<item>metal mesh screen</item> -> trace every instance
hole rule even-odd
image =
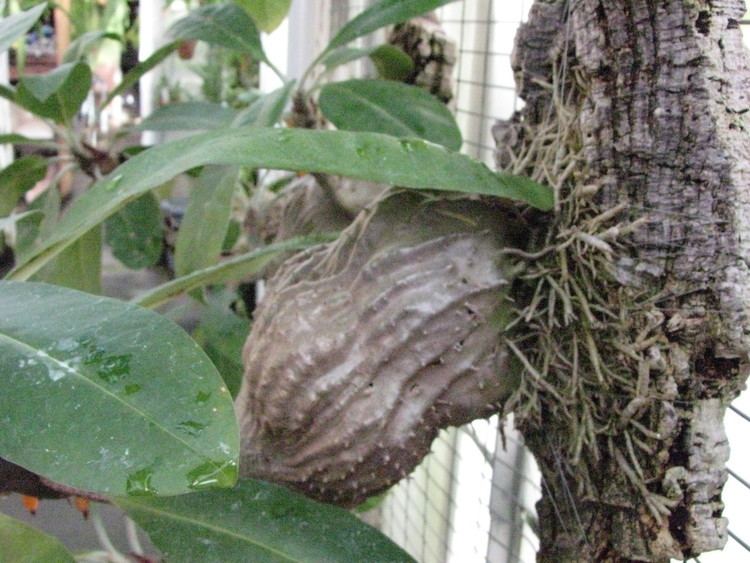
[[[419,561],[425,563],[534,562],[537,545],[534,505],[541,493],[539,471],[510,420],[502,422],[506,440],[504,445],[497,416],[487,421],[477,421],[462,428],[443,431],[434,442],[431,453],[410,477],[391,489],[376,509],[366,516]],[[454,71],[454,99],[451,103],[464,136],[463,152],[494,166],[492,128],[496,120],[508,118],[519,106],[510,61],[516,30],[528,13],[533,0],[464,0],[448,4],[436,12],[447,36],[457,44],[457,59]],[[701,563],[726,563],[750,560],[750,524],[746,522],[750,505],[750,449],[744,446],[743,434],[750,430],[750,393],[746,393],[735,402],[727,416],[727,432],[732,448],[729,478],[724,492],[725,514],[730,520],[729,540],[725,550],[701,556]],[[331,34],[369,3],[361,0],[330,0]],[[361,75],[368,70],[366,64],[348,69],[349,75]],[[745,34],[750,38],[749,24]]]

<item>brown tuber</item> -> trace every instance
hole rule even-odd
[[[361,213],[337,240],[296,255],[286,261],[270,281],[244,349],[245,376],[236,404],[242,434],[241,474],[290,485],[315,498],[345,506],[352,506],[382,491],[409,473],[425,456],[439,429],[491,415],[513,389],[506,351],[500,343],[500,318],[513,269],[503,257],[502,249],[513,244],[511,233],[520,231],[506,212],[470,199],[438,199],[412,192],[398,191],[384,197]]]

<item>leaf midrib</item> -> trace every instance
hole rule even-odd
[[[100,391],[104,394],[109,396],[129,409],[138,414],[164,433],[185,446],[189,450],[196,454],[201,458],[206,460],[219,471],[224,467],[217,464],[205,454],[197,450],[193,446],[177,435],[173,433],[149,415],[116,395],[99,384],[85,376],[76,370],[72,371],[69,365],[43,350],[35,348],[3,332],[0,332],[0,340],[5,340],[10,342],[11,346],[15,346],[19,348],[31,350],[36,355],[38,351],[55,362],[68,373],[89,384]]]
[[[289,561],[297,563],[304,563],[303,560],[293,558],[276,549],[242,534],[210,524],[204,521],[194,519],[171,512],[155,508],[151,506],[135,503],[122,498],[117,500],[118,504],[134,507],[139,510],[186,523],[205,528],[224,535],[244,541],[246,543],[257,546],[269,552],[277,555]]]

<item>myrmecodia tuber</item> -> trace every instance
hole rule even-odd
[[[439,428],[461,424],[494,413],[513,387],[507,374],[508,357],[500,342],[496,313],[509,305],[503,302],[513,273],[502,255],[514,232],[509,215],[478,201],[434,199],[414,193],[397,192],[382,199],[361,214],[337,241],[313,248],[286,261],[270,281],[244,350],[245,377],[237,402],[242,434],[242,472],[247,475],[289,484],[318,499],[351,506],[383,490],[410,472],[425,456]]]

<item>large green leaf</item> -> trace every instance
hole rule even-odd
[[[148,534],[153,543],[161,550],[167,560],[184,562],[221,563],[230,561],[275,562],[403,562],[414,561],[404,551],[379,532],[345,510],[316,502],[280,486],[253,480],[242,480],[234,490],[209,491],[172,498],[128,498],[115,500]]]
[[[136,494],[178,494],[209,486],[230,486],[236,478],[239,438],[231,398],[213,365],[199,347],[178,327],[161,315],[123,302],[45,284],[0,282],[0,375],[3,389],[0,398],[3,427],[0,437],[0,456],[50,479],[72,487],[113,495]]]
[[[436,98],[420,88],[388,80],[351,80],[324,85],[321,91],[319,101],[321,109],[326,117],[338,128],[353,131],[367,131],[392,135],[398,137],[419,137],[454,150],[459,150],[462,144],[461,134],[453,116],[446,106]]]
[[[293,80],[288,82],[280,88],[262,96],[245,109],[238,113],[232,124],[233,127],[239,127],[252,125],[256,127],[272,127],[278,123],[290,98],[295,82]]]
[[[291,239],[264,247],[251,252],[233,257],[217,264],[175,279],[156,287],[137,297],[133,302],[144,307],[156,307],[181,294],[209,284],[216,284],[231,280],[247,279],[258,276],[269,263],[285,252],[300,250],[331,240],[336,237],[329,234],[324,234]]]
[[[87,96],[92,83],[92,75],[89,66],[82,62],[61,65],[47,74],[25,76],[20,80],[15,97],[15,102],[38,116],[45,117],[61,123],[69,123],[76,114]]]
[[[342,27],[326,48],[325,52],[344,45],[359,37],[366,35],[382,27],[404,21],[449,3],[455,0],[380,0],[369,7]]]
[[[101,294],[102,252],[102,244],[101,227],[97,226],[80,238],[38,272],[32,279],[36,281],[40,281],[82,291],[93,294]]]
[[[100,106],[100,110],[104,108],[116,97],[121,95],[134,85],[148,72],[157,66],[175,51],[179,45],[179,41],[174,41],[163,46],[157,50],[144,60],[140,62],[125,75],[119,85],[115,88],[110,93]]]
[[[277,28],[288,14],[291,4],[291,0],[236,0],[237,3],[252,17],[259,29],[266,32],[270,32]]]
[[[181,222],[175,246],[175,274],[182,276],[214,264],[219,260],[231,215],[231,203],[237,182],[238,168],[233,166],[209,166],[204,169],[192,191],[187,209]]]
[[[241,8],[233,2],[225,3],[207,5],[191,11],[187,16],[175,22],[170,29],[170,35],[176,39],[195,39],[237,51],[249,53],[259,61],[268,61],[262,47],[258,30],[252,18]]]
[[[0,21],[0,54],[6,51],[16,39],[27,32],[32,27],[42,14],[47,6],[47,2],[43,2],[25,11],[19,12],[1,20]]]
[[[235,117],[236,112],[230,108],[214,103],[202,101],[191,101],[182,103],[169,104],[156,110],[142,121],[138,126],[138,130],[163,131],[173,131],[206,130],[229,126]]]
[[[128,204],[107,220],[106,225],[106,241],[111,248],[114,256],[127,267],[133,269],[140,269],[154,265],[159,259],[162,253],[163,245],[163,219],[158,200],[152,193],[147,193]]]
[[[42,532],[22,522],[0,513],[0,560],[4,563],[74,563],[74,557],[57,539]]]
[[[71,205],[52,236],[48,238],[34,256],[11,273],[11,279],[25,279],[78,237],[140,195],[161,185],[181,172],[206,164],[221,164],[298,171],[319,172],[346,176],[409,188],[482,194],[519,200],[548,211],[554,202],[551,190],[526,178],[493,172],[485,165],[466,156],[417,139],[398,139],[381,134],[339,131],[243,127],[236,129],[210,131],[154,147],[131,158],[81,196]]]
[[[38,156],[28,156],[18,159],[0,171],[0,217],[8,215],[16,206],[21,196],[38,182],[45,177],[48,164],[46,159]]]

